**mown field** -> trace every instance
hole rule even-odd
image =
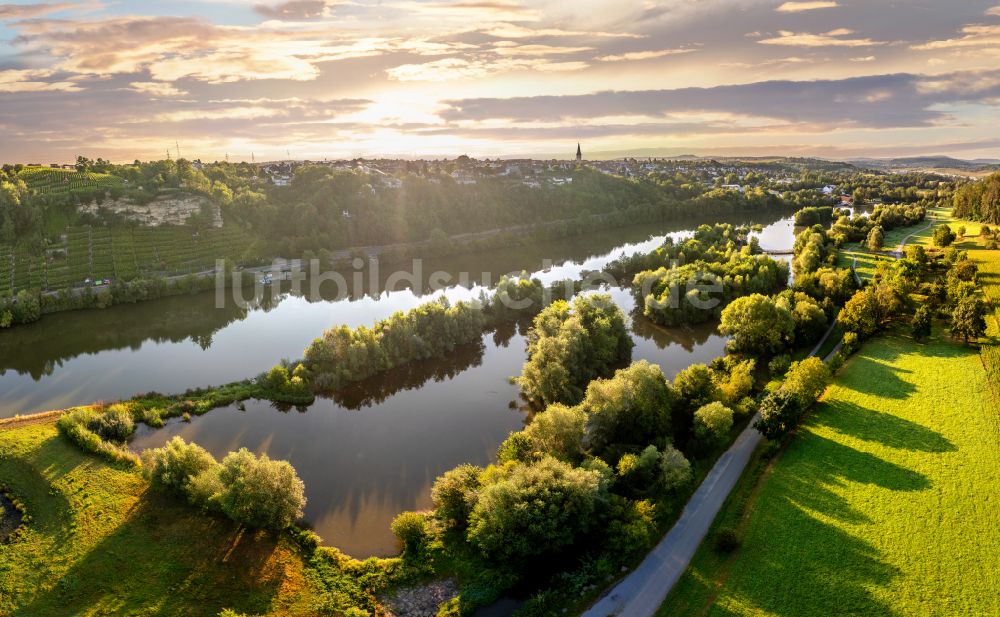
[[[136,471],[112,467],[81,451],[59,436],[52,422],[14,428],[0,428],[0,484],[27,506],[28,520],[12,543],[0,546],[0,615],[52,616],[79,615],[215,615],[226,608],[249,614],[315,615],[316,577],[311,575],[293,542],[284,536],[242,532],[228,520],[202,515],[182,502],[147,490],[147,484]]]
[[[930,342],[921,345],[900,334],[889,334],[868,344],[849,361],[816,410],[771,467],[760,458],[734,492],[715,526],[739,527],[743,545],[729,557],[713,550],[712,534],[662,608],[661,615],[712,614],[829,615],[833,614],[1000,615],[1000,574],[995,565],[1000,549],[1000,529],[996,524],[995,498],[1000,488],[1000,424],[994,399],[976,349],[947,340],[938,329]]]

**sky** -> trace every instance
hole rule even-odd
[[[121,161],[181,156],[206,160],[257,160],[374,157],[573,157],[579,141],[585,153],[727,156],[780,155],[832,158],[950,155],[961,158],[1000,158],[1000,0],[352,0],[71,0],[0,5],[0,162],[71,162],[77,155]]]

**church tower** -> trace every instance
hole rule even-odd
[[[576,159],[577,163],[582,161],[582,151],[579,143],[578,141],[578,145],[576,153]]]

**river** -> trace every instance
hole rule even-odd
[[[397,549],[388,525],[399,511],[430,507],[430,484],[441,473],[461,463],[488,464],[507,433],[522,428],[526,417],[518,404],[518,392],[507,378],[519,374],[526,355],[523,328],[513,327],[485,335],[480,344],[463,347],[444,360],[415,364],[355,385],[303,409],[280,410],[260,400],[216,410],[187,423],[175,418],[160,430],[140,427],[131,445],[137,450],[161,445],[175,434],[197,442],[219,457],[241,446],[292,462],[305,483],[308,500],[304,518],[326,542],[358,557],[393,554]],[[178,297],[96,311],[70,312],[47,316],[37,323],[0,333],[0,417],[122,398],[146,391],[179,392],[189,387],[219,384],[256,375],[282,358],[299,358],[304,348],[325,329],[338,324],[368,325],[398,310],[405,310],[436,297],[404,287],[385,290],[385,271],[364,292],[348,298],[308,298],[285,293],[244,308],[217,308],[214,292]],[[578,277],[583,270],[596,270],[619,255],[652,250],[668,236],[683,237],[704,220],[689,220],[669,224],[633,226],[530,246],[424,260],[424,271],[470,272],[470,283],[446,288],[445,295],[455,300],[478,296],[484,272],[491,272],[494,283],[501,273],[526,269],[545,281]],[[664,329],[636,317],[630,325],[635,346],[632,360],[644,359],[659,365],[669,378],[692,363],[707,362],[723,353],[726,339],[707,326],[691,329]],[[765,250],[789,250],[794,236],[791,218],[776,214],[726,218],[731,222],[755,222],[766,225],[759,238]],[[611,288],[614,299],[627,313],[635,306],[627,289]],[[540,271],[545,258],[557,264]]]

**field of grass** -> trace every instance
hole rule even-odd
[[[959,249],[968,251],[970,259],[977,263],[979,270],[979,282],[984,296],[991,304],[991,311],[987,318],[987,332],[981,343],[980,350],[983,363],[995,393],[1000,394],[1000,251],[986,249],[984,239],[980,237],[982,224],[976,222],[951,219],[949,210],[940,210],[934,214],[943,223],[947,223],[956,233],[960,227],[965,227],[965,236],[956,240],[953,246]],[[932,245],[930,236],[921,235],[916,241],[928,247]]]
[[[315,582],[293,542],[285,536],[241,532],[229,520],[201,515],[181,501],[147,490],[147,484],[136,471],[110,466],[84,453],[61,437],[51,422],[6,429],[0,426],[0,484],[24,503],[30,518],[13,543],[0,546],[0,615],[62,616],[67,615],[216,615],[225,607],[252,614],[265,613],[296,615],[315,614],[311,607]]]
[[[888,334],[868,344],[849,361],[816,410],[769,469],[759,458],[737,487],[715,525],[739,527],[743,545],[728,558],[714,552],[711,532],[688,570],[664,604],[660,615],[713,614],[823,615],[838,614],[961,615],[1000,615],[999,576],[995,556],[1000,553],[1000,529],[996,524],[995,498],[1000,488],[1000,418],[977,352],[943,337],[939,328],[934,339],[920,345],[899,334]]]

